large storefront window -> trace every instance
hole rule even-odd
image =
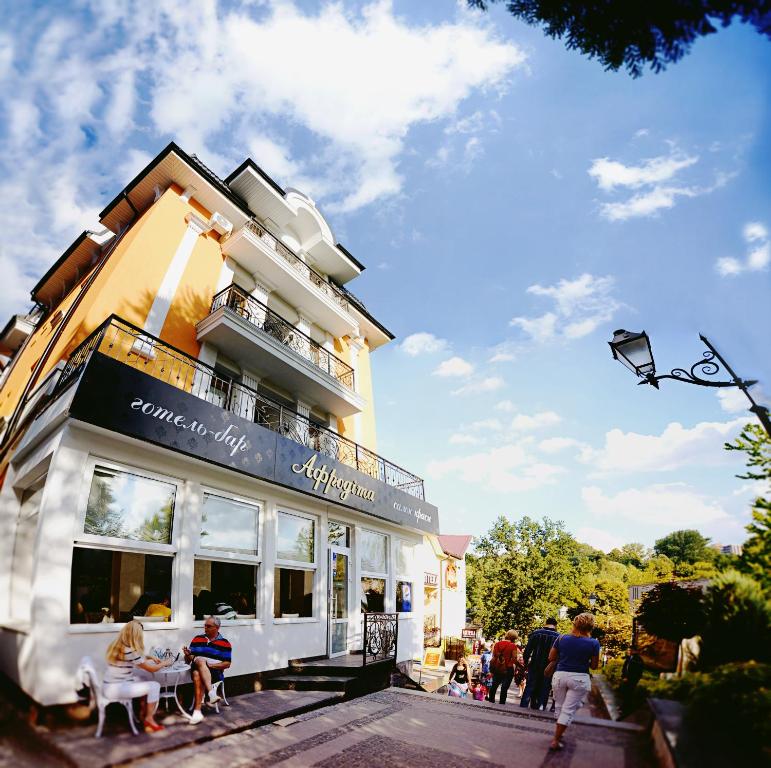
[[[314,616],[314,588],[317,565],[316,558],[316,520],[310,516],[294,513],[279,511],[277,515],[277,537],[276,566],[274,574],[274,619],[288,619],[309,618]]]
[[[169,556],[86,548],[75,546],[73,553],[73,562],[71,580],[71,620],[72,624],[125,622],[135,618],[145,621],[167,621],[170,615],[172,571],[173,557]]]
[[[203,497],[199,545],[194,567],[193,592],[193,612],[196,620],[202,620],[213,614],[225,621],[236,619],[255,619],[257,615],[257,597],[259,566],[259,535],[260,505],[241,499],[214,492],[205,492]]]
[[[136,617],[149,621],[169,621],[172,616],[172,575],[175,552],[173,541],[173,522],[177,485],[168,479],[152,477],[150,473],[96,461],[91,466],[81,525],[75,539],[71,577],[71,623],[126,622]]]
[[[360,553],[361,575],[361,612],[384,612],[386,608],[386,596],[388,577],[388,537],[384,534],[377,533],[372,531],[360,530],[358,538]]]
[[[172,523],[176,488],[174,484],[102,466],[95,465],[93,472],[83,531],[86,534],[113,538],[170,544],[172,539]]]

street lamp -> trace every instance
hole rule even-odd
[[[588,599],[590,608],[592,608],[592,609],[596,606],[597,602],[597,595],[595,593],[591,593]]]
[[[642,380],[637,384],[649,384],[658,389],[660,380],[666,379],[715,388],[738,387],[750,402],[749,410],[757,416],[768,435],[771,436],[771,421],[768,408],[757,403],[748,389],[758,381],[740,379],[726,361],[703,334],[698,336],[708,349],[702,353],[702,357],[687,370],[683,368],[673,368],[669,374],[657,375],[649,337],[645,331],[637,333],[619,329],[614,332],[613,338],[609,343],[614,358],[620,362]],[[721,365],[731,377],[731,381],[720,381],[704,378],[714,376],[721,371]]]

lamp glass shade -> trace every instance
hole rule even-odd
[[[656,372],[649,339],[645,331],[639,333],[629,332],[622,329],[616,331],[613,339],[610,343],[613,352],[614,358],[618,360],[639,377],[643,377]]]

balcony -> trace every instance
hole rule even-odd
[[[270,380],[295,395],[299,399],[320,406],[323,410],[341,417],[356,414],[364,408],[365,400],[354,391],[354,371],[350,366],[236,285],[232,285],[214,296],[209,315],[197,324],[198,341],[210,343],[244,367]]]
[[[224,377],[208,366],[154,337],[122,319],[112,316],[73,351],[65,364],[51,399],[55,399],[80,377],[95,355],[111,359],[170,387],[175,388],[259,426],[368,476],[373,479],[422,501],[425,497],[422,479],[358,444],[316,423],[293,410],[287,408],[244,385]],[[171,411],[164,411],[163,434],[172,430]],[[181,411],[172,424],[176,426],[179,419],[186,420]],[[425,503],[421,509],[434,509]],[[98,408],[106,408],[105,403],[98,403]],[[405,506],[397,501],[392,507]],[[164,395],[147,386],[156,395]]]
[[[243,268],[267,282],[291,304],[302,308],[313,320],[336,336],[352,335],[357,332],[357,325],[350,313],[349,299],[345,292],[319,274],[255,220],[250,220],[222,244],[222,252],[234,258]]]

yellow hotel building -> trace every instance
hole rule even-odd
[[[75,671],[82,656],[99,660],[124,621],[142,617],[150,647],[179,649],[200,631],[205,615],[217,614],[235,653],[228,679],[248,687],[289,666],[290,660],[325,657],[358,664],[411,659],[423,649],[424,553],[439,531],[438,510],[425,500],[422,479],[378,455],[369,354],[394,337],[346,287],[364,268],[337,240],[310,198],[293,189],[283,189],[249,159],[224,179],[171,143],[119,193],[99,216],[104,233],[83,232],[32,289],[33,312],[11,318],[0,335],[0,353],[9,358],[0,378],[0,564],[0,670],[42,706],[75,701]]]

